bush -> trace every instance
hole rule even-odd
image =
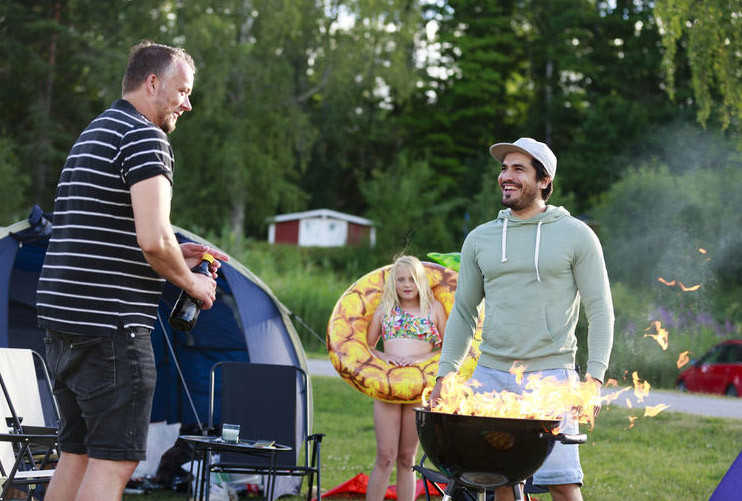
[[[648,164],[630,172],[609,191],[595,211],[610,277],[635,289],[654,291],[651,299],[673,310],[707,311],[718,317],[740,311],[739,296],[729,294],[742,286],[742,269],[738,257],[742,249],[742,236],[739,232],[742,210],[742,171],[738,168],[699,169],[678,174],[673,174],[665,164]],[[673,289],[656,286],[659,278],[670,282],[675,280],[689,286],[701,284],[700,290],[691,294],[681,294],[679,282]],[[742,317],[732,317],[736,323],[741,323]],[[717,309],[723,304],[723,314]]]
[[[612,286],[616,322],[614,344],[609,367],[606,377],[616,379],[624,385],[623,379],[631,380],[634,370],[642,380],[647,380],[652,386],[662,388],[673,388],[678,375],[686,367],[678,368],[676,364],[681,353],[689,351],[689,358],[699,358],[712,346],[722,340],[740,335],[740,328],[729,320],[717,321],[709,312],[686,309],[674,310],[653,302],[649,292],[639,293],[619,282]],[[654,322],[659,322],[660,327],[668,331],[668,347],[664,351],[656,340],[649,336],[657,333]]]
[[[17,154],[17,149],[10,138],[0,132],[0,177],[5,180],[0,186],[0,226],[12,224],[27,214],[28,207],[24,205],[25,201],[24,194],[30,184],[30,176],[21,168],[21,164]]]
[[[418,252],[430,250],[449,252],[456,247],[454,235],[456,223],[452,223],[450,216],[461,201],[453,200],[445,200],[443,196],[444,191],[430,166],[425,161],[412,161],[405,156],[399,156],[396,162],[389,170],[382,172],[375,172],[371,179],[359,187],[370,209],[366,215],[378,224],[378,247],[387,253],[407,249],[411,252]],[[429,249],[430,245],[437,248]]]
[[[742,210],[742,172],[738,167],[711,166],[674,172],[666,165],[651,161],[631,171],[610,189],[594,212],[605,253],[609,275],[612,281],[616,316],[616,335],[610,370],[611,377],[622,378],[625,371],[637,371],[640,377],[659,387],[671,387],[680,371],[676,366],[677,356],[684,351],[692,351],[691,356],[699,357],[712,345],[727,337],[739,336],[742,323],[742,305],[739,292],[742,288],[742,269],[738,257],[742,249],[742,237],[739,232]],[[654,321],[659,321],[669,334],[669,347],[665,352],[644,332]]]

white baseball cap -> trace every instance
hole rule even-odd
[[[514,143],[498,143],[491,146],[489,150],[492,156],[502,163],[507,153],[518,152],[526,154],[538,160],[544,167],[549,176],[554,180],[557,166],[557,159],[553,152],[546,144],[527,137],[517,139]]]

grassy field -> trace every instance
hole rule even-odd
[[[630,430],[628,416],[641,416],[641,411],[612,407],[603,410],[598,418],[595,429],[589,433],[588,443],[581,447],[581,456],[586,478],[583,492],[585,499],[603,501],[686,500],[707,500],[742,448],[742,421],[700,417],[667,412],[652,418],[638,418]],[[327,434],[322,443],[323,490],[331,488],[361,472],[369,474],[373,466],[375,447],[372,414],[372,401],[339,378],[313,377],[315,412],[314,431]],[[124,496],[126,501],[145,500],[169,501],[184,500],[183,496],[159,492],[148,495]],[[539,495],[540,501],[549,501],[550,495]]]

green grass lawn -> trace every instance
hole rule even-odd
[[[613,407],[602,410],[594,430],[588,433],[588,443],[580,447],[585,479],[583,494],[586,500],[612,501],[701,500],[708,499],[742,448],[742,420],[709,418],[666,412],[652,418],[638,418],[630,430],[628,416],[641,416],[640,410]],[[372,415],[372,400],[351,387],[339,378],[313,377],[314,401],[314,432],[327,434],[322,443],[322,490],[331,488],[361,472],[370,474],[374,462],[375,444]],[[158,501],[183,500],[184,496],[160,492],[144,496],[124,496],[129,501],[149,499]],[[540,501],[549,501],[550,495],[539,495]]]

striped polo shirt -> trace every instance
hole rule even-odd
[[[67,158],[58,183],[53,216],[53,228],[38,286],[37,303],[38,320],[41,327],[68,333],[90,335],[112,335],[121,327],[152,327],[156,319],[156,310],[165,280],[151,268],[137,242],[130,190],[135,183],[162,174],[172,183],[174,160],[172,150],[166,134],[143,115],[129,102],[122,99],[113,103],[111,107],[91,122],[78,138]]]

